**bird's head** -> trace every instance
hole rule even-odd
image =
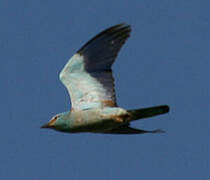
[[[49,128],[57,130],[61,130],[61,131],[65,129],[67,124],[66,123],[66,115],[68,114],[64,113],[60,113],[62,114],[58,114],[52,117],[50,121],[46,124],[45,123],[42,127],[41,125],[41,128]]]

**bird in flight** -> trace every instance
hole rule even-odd
[[[132,134],[155,133],[160,133],[164,131],[158,129],[149,131],[147,130],[137,129],[130,127],[130,122],[140,119],[154,116],[170,112],[169,111],[169,106],[165,105],[151,107],[147,108],[131,110],[127,110],[118,106],[116,102],[114,80],[111,68],[122,46],[130,35],[131,29],[130,25],[122,24],[118,24],[103,31],[94,37],[78,50],[76,54],[72,56],[59,75],[60,79],[67,89],[70,95],[72,107],[70,111],[61,113],[56,115],[46,124],[40,127],[43,128],[50,128],[58,131],[72,133],[86,132],[112,134]]]

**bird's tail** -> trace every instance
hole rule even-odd
[[[141,109],[129,110],[127,111],[129,112],[131,121],[139,119],[152,117],[158,115],[164,114],[169,112],[169,106],[165,105],[160,105],[162,106],[158,106],[146,108]]]

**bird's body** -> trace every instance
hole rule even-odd
[[[60,78],[64,85],[66,86],[71,97],[72,106],[71,111],[58,114],[51,119],[50,122],[42,126],[42,128],[51,128],[59,131],[72,133],[81,132],[107,133],[116,134],[129,134],[152,133],[163,132],[160,130],[146,131],[129,127],[131,121],[143,118],[145,118],[166,113],[169,111],[169,107],[166,105],[134,110],[127,110],[117,106],[115,94],[114,83],[111,67],[120,49],[126,40],[130,35],[130,26],[122,24],[119,24],[108,29],[100,33],[84,45],[68,62],[60,73]]]
[[[82,111],[69,111],[71,112],[62,113],[63,121],[61,124],[61,127],[59,127],[59,121],[57,125],[57,130],[63,131],[66,132],[73,132],[71,133],[80,132],[106,132],[114,127],[119,127],[117,126],[122,125],[122,122],[120,122],[120,119],[126,121],[124,117],[127,115],[127,111],[121,108],[114,107],[112,108],[106,107],[104,108],[90,109]],[[64,128],[63,124],[65,124],[66,128]]]

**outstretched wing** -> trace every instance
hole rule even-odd
[[[60,74],[60,78],[63,83],[67,88],[71,98],[72,106],[72,110],[83,110],[93,108],[98,108],[106,106],[117,106],[116,101],[114,85],[114,79],[113,79],[111,67],[120,49],[130,35],[131,29],[129,25],[121,24],[112,27],[102,32],[86,43],[69,61],[62,70]]]

